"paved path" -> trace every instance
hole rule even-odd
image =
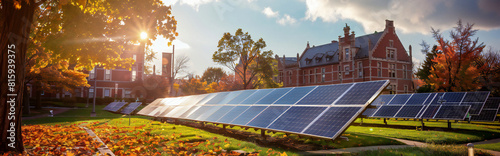
[[[86,127],[80,127],[83,128],[92,138],[93,136],[93,139],[98,141],[102,143],[103,145],[99,147],[98,148],[100,154],[102,155],[102,154],[106,155],[108,154],[112,156],[116,156],[114,154],[100,138],[90,129]]]

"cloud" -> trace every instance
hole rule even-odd
[[[285,15],[281,18],[277,20],[277,24],[278,23],[282,25],[293,24],[297,22],[297,20],[296,19],[291,17],[287,14],[283,14]]]
[[[175,5],[178,1],[181,4],[185,4],[190,6],[194,8],[197,12],[199,10],[199,6],[205,4],[216,1],[218,0],[162,0],[162,2],[166,5]]]
[[[262,12],[263,13],[269,18],[271,17],[275,17],[279,16],[279,13],[277,11],[273,11],[270,7],[266,7]]]
[[[385,25],[384,21],[387,19],[394,20],[396,28],[403,31],[403,33],[414,33],[414,32],[426,34],[430,33],[431,27],[438,29],[449,29],[455,26],[457,21],[461,18],[464,23],[475,23],[475,29],[490,30],[500,28],[500,9],[497,8],[500,6],[500,1],[491,0],[473,1],[456,1],[434,0],[405,1],[393,0],[369,1],[370,0],[360,1],[352,1],[338,0],[334,1],[326,0],[305,0],[307,10],[305,16],[305,20],[315,21],[319,19],[325,22],[334,22],[344,19],[354,20],[362,24],[366,33],[383,30]]]

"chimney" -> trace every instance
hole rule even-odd
[[[412,59],[412,47],[413,46],[409,45],[409,50],[410,62]]]
[[[153,69],[153,75],[156,75],[155,68],[156,66],[154,64]]]
[[[394,32],[395,28],[394,30],[394,22],[391,20],[386,20],[386,22],[385,31]]]
[[[309,49],[310,48],[309,41],[307,41],[307,44],[306,49]]]
[[[344,39],[348,39],[350,28],[347,24],[346,22],[346,27],[344,27],[343,31],[344,29]]]
[[[299,63],[300,59],[299,61],[300,56],[299,58],[299,53],[297,53],[297,59],[296,60],[298,65]]]

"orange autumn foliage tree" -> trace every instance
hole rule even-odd
[[[477,90],[480,84],[478,80],[480,73],[478,68],[475,63],[476,59],[480,58],[483,48],[485,47],[483,43],[479,43],[478,39],[473,40],[472,38],[478,30],[473,29],[473,24],[469,24],[463,25],[461,21],[458,21],[457,26],[450,33],[451,41],[445,40],[439,30],[432,30],[435,38],[438,43],[438,48],[437,46],[438,53],[436,57],[432,60],[435,64],[433,69],[431,69],[428,83],[433,86],[439,91],[468,91]]]

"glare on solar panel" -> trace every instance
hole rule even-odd
[[[291,90],[284,95],[279,99],[272,104],[277,104],[292,105],[296,103],[301,99],[312,90],[316,87],[314,86],[311,86],[307,87],[296,87]]]

